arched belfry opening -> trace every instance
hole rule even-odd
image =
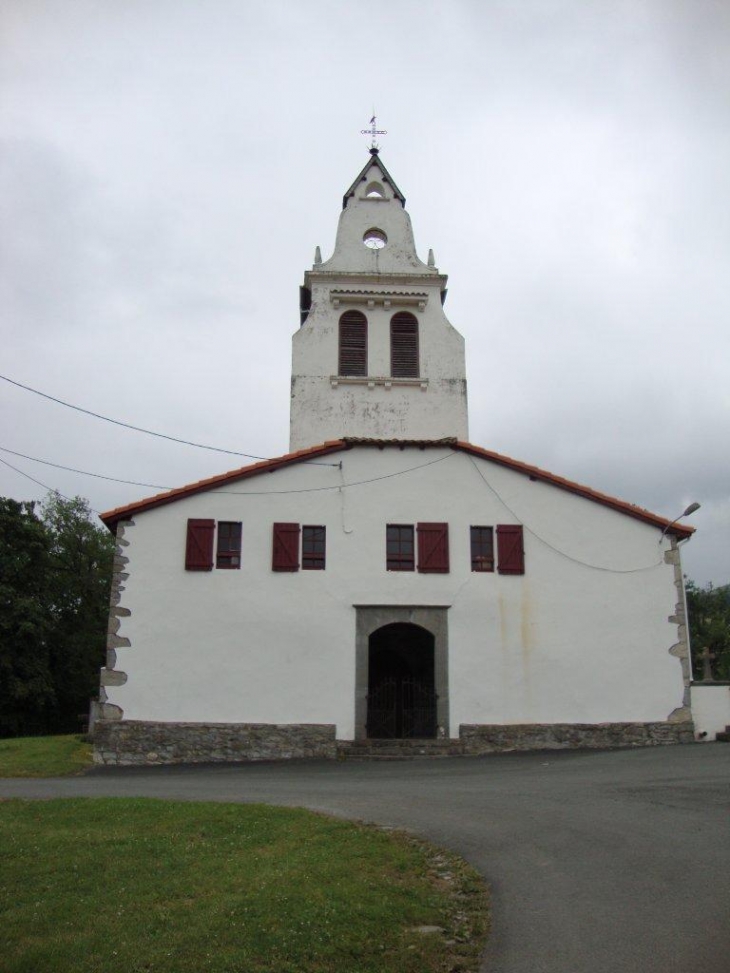
[[[377,739],[418,739],[450,737],[448,673],[448,605],[417,606],[356,605],[356,627],[355,734],[356,740]]]
[[[435,690],[435,640],[433,634],[420,626],[407,622],[394,622],[378,629],[369,636],[368,654],[367,737],[375,739],[423,739],[437,737],[437,696]]]
[[[377,181],[372,181],[366,186],[365,193],[366,198],[386,199],[386,196],[383,184]]]

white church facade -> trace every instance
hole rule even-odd
[[[101,763],[140,763],[334,756],[385,743],[468,754],[515,748],[645,745],[693,740],[689,659],[679,546],[692,529],[571,481],[468,443],[464,341],[443,314],[447,277],[418,258],[404,199],[375,149],[345,197],[333,255],[324,263],[318,255],[301,288],[301,326],[293,338],[290,453],[112,510],[101,517],[118,538],[106,664],[92,715],[96,760]]]

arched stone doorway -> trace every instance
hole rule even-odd
[[[369,636],[368,657],[367,737],[377,739],[392,739],[435,738],[437,730],[437,723],[434,660],[434,635],[423,628],[412,623],[396,622],[379,628]]]
[[[424,682],[435,700],[435,719],[431,718],[427,728],[429,736],[448,737],[450,732],[448,677],[448,605],[414,606],[354,605],[356,616],[355,729],[355,739],[364,740],[384,730],[368,727],[370,696],[380,680],[389,679],[402,682],[408,679]],[[395,733],[403,733],[403,714],[395,714]],[[413,728],[423,733],[423,726]],[[391,715],[391,736],[393,731]]]

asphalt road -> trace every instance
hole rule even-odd
[[[485,875],[492,888],[494,931],[482,967],[490,973],[730,973],[730,746],[721,743],[610,752],[562,752],[392,762],[307,762],[174,768],[102,769],[82,777],[51,780],[0,780],[0,797],[133,796],[299,805],[339,815],[408,828],[459,852]]]

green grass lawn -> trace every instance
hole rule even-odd
[[[4,973],[281,973],[423,973],[476,970],[486,934],[486,894],[481,878],[460,859],[409,837],[300,810],[250,805],[169,802],[141,799],[0,801],[0,967]],[[418,932],[420,926],[437,926],[440,931]]]
[[[52,736],[0,739],[0,777],[49,777],[76,774],[91,766],[91,745],[83,737],[75,735]]]

